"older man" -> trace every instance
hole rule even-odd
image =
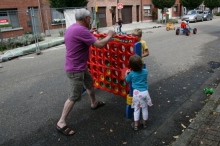
[[[88,30],[90,23],[90,12],[85,9],[77,9],[75,15],[76,23],[72,25],[66,30],[65,35],[66,55],[65,68],[67,76],[70,81],[70,93],[68,98],[64,105],[64,107],[60,118],[57,124],[57,130],[62,133],[66,135],[73,135],[74,131],[69,127],[67,126],[66,119],[73,107],[76,102],[81,100],[81,96],[84,85],[86,89],[91,101],[91,109],[96,109],[106,104],[102,101],[97,101],[95,96],[92,77],[87,68],[87,62],[89,58],[89,49],[91,44],[99,48],[103,48],[114,34],[113,30],[108,31],[107,36],[101,40],[96,40],[98,39],[91,34],[97,29],[92,28],[91,30]]]

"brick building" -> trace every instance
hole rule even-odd
[[[98,8],[97,16],[99,17],[100,23],[100,27],[104,27],[113,25],[117,22],[119,18],[121,18],[123,19],[123,23],[128,24],[126,23],[140,22],[141,10],[140,8],[141,2],[140,0],[136,1],[132,0],[90,0],[87,6],[97,6]],[[123,9],[118,9],[117,6],[118,3],[122,3],[123,5]]]
[[[47,28],[53,29],[62,27],[61,26],[61,24],[53,24],[53,21],[55,17],[59,17],[60,14],[62,19],[64,15],[54,10],[51,10],[49,6],[48,0],[34,0],[36,1],[30,0],[1,0],[0,3],[0,25],[9,24],[11,24],[11,27],[7,28],[1,28],[0,27],[3,38],[7,38],[16,36],[20,36],[28,32],[33,32],[33,30],[32,23],[34,23],[35,28],[37,32],[41,33],[45,33],[49,29]],[[34,20],[36,21],[32,22],[31,20],[30,8],[33,8]]]
[[[0,0],[0,25],[7,24],[11,24],[11,27],[7,28],[0,28],[3,38],[6,38],[16,36],[20,36],[28,32],[33,32],[33,27],[32,23],[33,23],[37,32],[47,34],[49,30],[65,27],[65,23],[55,22],[58,20],[64,20],[64,14],[60,13],[58,9],[50,9],[48,0]],[[119,18],[122,18],[124,24],[141,22],[145,22],[157,20],[161,20],[162,18],[161,10],[155,8],[151,1],[152,0],[135,0],[137,1],[131,0],[89,0],[88,7],[93,7],[97,6],[98,10],[97,15],[100,21],[100,27],[112,26],[117,22]],[[180,0],[176,0],[175,5],[166,12],[170,18],[180,18],[183,14],[184,16],[185,8],[180,4]],[[34,22],[31,21],[30,7],[34,9]],[[123,9],[118,9],[118,3],[123,3]],[[205,8],[202,4],[200,8]]]
[[[160,13],[161,11],[154,7],[154,6],[151,1],[152,0],[139,0],[135,1],[131,0],[90,0],[88,4],[88,6],[96,6],[98,7],[98,11],[97,13],[100,20],[100,26],[103,27],[114,25],[116,21],[117,23],[118,18],[122,18],[124,24],[131,23],[142,22],[146,22],[154,20],[157,20],[162,14]],[[183,12],[183,7],[180,5],[179,0],[176,0],[176,2],[174,6],[168,10],[169,18],[179,18],[182,16]],[[123,9],[118,9],[117,6],[118,2],[123,4]]]

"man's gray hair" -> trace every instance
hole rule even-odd
[[[90,16],[90,11],[87,10],[83,8],[81,9],[76,9],[76,12],[75,17],[76,21],[79,20],[83,20],[86,16]]]

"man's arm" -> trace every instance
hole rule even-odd
[[[95,46],[99,48],[101,48],[105,46],[112,37],[113,36],[115,32],[113,30],[109,30],[106,37],[104,39],[95,41],[93,44]]]

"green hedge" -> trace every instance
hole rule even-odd
[[[176,19],[168,19],[166,22],[178,23],[178,20]],[[158,23],[162,23],[162,20],[159,20]],[[165,23],[165,19],[164,18],[163,23]]]
[[[176,19],[168,19],[167,22],[178,23],[178,20]]]
[[[4,25],[0,25],[0,28],[11,27],[13,26],[10,24],[2,24]]]
[[[30,34],[24,34],[23,36],[19,37],[14,37],[6,39],[5,39],[1,42],[0,43],[0,52],[4,52],[3,51],[16,48],[29,45],[35,43],[35,39],[34,35]],[[37,36],[39,42],[44,40],[44,36],[43,36],[39,34],[35,35]]]
[[[215,14],[216,16],[220,16],[220,12],[215,12]]]

